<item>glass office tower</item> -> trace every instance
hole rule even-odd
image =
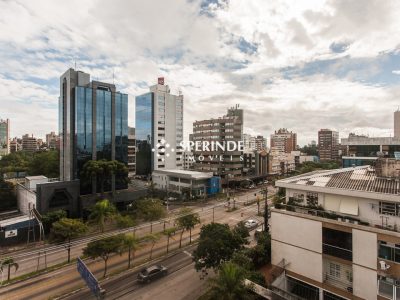
[[[81,172],[85,163],[90,160],[117,160],[127,165],[128,161],[128,96],[116,91],[115,85],[96,81],[90,82],[90,75],[70,68],[61,78],[60,82],[61,90],[59,102],[60,146],[60,179],[64,181],[81,179],[81,194],[93,193],[99,190],[99,183],[92,182],[86,178],[81,178]],[[125,176],[118,176],[107,179],[104,187],[104,191],[127,188],[127,183]]]
[[[154,113],[154,95],[152,92],[136,97],[136,142],[136,147],[137,151],[136,156],[136,174],[141,175],[146,175],[151,174],[151,167],[153,164],[153,159],[152,150],[154,143],[153,137],[154,125],[153,119]]]

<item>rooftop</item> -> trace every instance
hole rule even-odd
[[[378,177],[375,172],[374,168],[370,166],[361,166],[359,167],[353,167],[340,169],[319,171],[303,174],[298,176],[292,177],[277,181],[275,185],[282,187],[287,187],[288,184],[293,185],[292,188],[298,187],[304,190],[304,186],[313,187],[337,189],[349,191],[369,192],[383,194],[396,195],[400,195],[400,183],[399,178],[393,177],[388,178],[384,177]]]
[[[189,177],[195,179],[207,179],[212,177],[213,175],[213,173],[207,172],[203,172],[187,170],[173,169],[170,169],[166,170],[156,170],[152,172],[155,173],[159,173],[163,174],[172,175],[180,177]]]

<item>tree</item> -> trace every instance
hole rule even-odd
[[[110,180],[112,175],[124,175],[123,177],[127,180],[128,168],[122,163],[116,160],[107,160],[104,159],[100,160],[90,160],[85,163],[83,167],[81,172],[82,180],[87,182],[95,179],[99,182],[101,195],[104,193],[104,186],[107,180]]]
[[[166,215],[165,209],[162,203],[163,202],[158,199],[152,198],[147,198],[136,201],[134,204],[135,206],[135,212],[137,217],[146,221],[155,221],[160,219]]]
[[[59,177],[59,152],[56,150],[37,152],[33,154],[33,157],[29,164],[28,174],[32,175],[43,175],[49,178],[54,178]]]
[[[248,243],[247,238],[250,236],[248,228],[247,229],[243,221],[240,221],[233,229],[233,233],[237,235],[245,240],[245,243]]]
[[[0,212],[3,211],[11,210],[12,209],[17,208],[17,200],[14,192],[14,188],[13,184],[8,182],[4,181],[1,172],[0,174],[0,200],[1,198],[0,205]]]
[[[109,200],[105,199],[102,200],[97,202],[92,208],[89,217],[90,222],[97,224],[102,232],[104,232],[104,227],[106,222],[113,219],[114,216],[117,215],[117,211],[115,207]]]
[[[227,224],[211,223],[202,226],[200,233],[198,246],[193,255],[195,263],[195,268],[198,270],[205,268],[212,268],[216,269],[224,262],[230,260],[234,252],[243,248],[243,247],[246,242],[242,237],[232,231]]]
[[[153,258],[152,257],[153,249],[156,243],[160,238],[160,234],[158,233],[152,233],[154,234],[149,234],[144,237],[143,239],[147,242],[151,244],[150,254],[149,259]]]
[[[117,225],[120,228],[127,228],[135,226],[135,220],[129,215],[117,215],[116,219]]]
[[[15,271],[16,273],[19,267],[18,263],[16,263],[12,257],[8,257],[4,259],[0,262],[0,269],[3,273],[4,269],[4,267],[7,267],[8,271],[7,272],[7,279],[9,282],[10,278],[10,271],[13,266],[15,269]]]
[[[178,226],[182,231],[181,231],[179,248],[181,248],[182,244],[182,240],[183,234],[185,230],[189,230],[190,232],[190,244],[191,242],[191,232],[192,230],[195,226],[196,225],[200,223],[200,219],[199,214],[195,213],[192,213],[192,210],[188,208],[182,208],[179,213],[180,216],[177,218],[176,222]]]
[[[124,235],[116,235],[99,240],[88,243],[86,248],[83,249],[83,254],[93,259],[100,257],[104,260],[104,272],[103,277],[105,277],[107,272],[107,263],[109,258],[111,254],[119,254],[123,252],[124,246]]]
[[[140,241],[133,235],[125,235],[123,241],[125,246],[128,250],[128,270],[131,266],[131,258],[132,260],[135,258],[135,254],[136,252],[140,247]]]
[[[58,210],[52,211],[42,215],[42,221],[44,228],[45,232],[50,232],[50,230],[53,224],[63,218],[67,218],[67,214],[65,210],[60,210],[62,209]]]
[[[171,227],[173,228],[168,228],[163,231],[163,233],[166,237],[167,235],[167,254],[169,251],[169,245],[170,239],[174,234],[175,236],[176,231],[176,227]]]
[[[263,266],[271,262],[271,237],[269,233],[265,232],[262,232],[258,235],[257,240],[257,245],[254,247],[248,250],[248,254],[249,256],[252,260],[255,267],[256,268],[262,267]]]
[[[53,224],[52,228],[52,232],[55,238],[63,241],[68,240],[67,252],[68,250],[68,263],[70,262],[71,240],[72,239],[84,234],[89,228],[81,221],[77,219],[63,218]]]
[[[235,264],[231,262],[225,262],[221,267],[219,271],[217,277],[209,279],[210,289],[208,293],[206,298],[210,299],[233,300],[237,300],[254,299],[254,297],[251,293],[251,289],[245,285],[244,280],[246,275],[246,271],[242,268]]]

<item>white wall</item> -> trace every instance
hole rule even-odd
[[[377,266],[377,259],[378,255],[377,250],[377,235],[378,234],[354,229],[352,231],[353,262],[354,263],[363,266],[371,268],[376,270]]]
[[[322,253],[322,223],[317,221],[305,219],[300,217],[296,217],[288,215],[275,212],[272,212],[271,217],[271,234],[273,239],[286,243],[307,249],[320,253]]]
[[[27,189],[20,185],[17,185],[17,198],[18,208],[21,212],[25,214],[29,214],[29,207],[31,208],[36,207],[36,193],[33,192]]]
[[[353,294],[361,298],[368,300],[377,300],[377,272],[357,265],[353,264]]]
[[[323,278],[322,269],[322,255],[317,253],[293,246],[276,241],[272,239],[272,264],[277,264],[283,259],[285,259],[285,263],[287,264],[286,269],[322,283]]]

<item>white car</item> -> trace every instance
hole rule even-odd
[[[252,219],[248,219],[250,220],[245,221],[244,226],[249,229],[252,229],[257,227],[258,225],[258,221]]]

